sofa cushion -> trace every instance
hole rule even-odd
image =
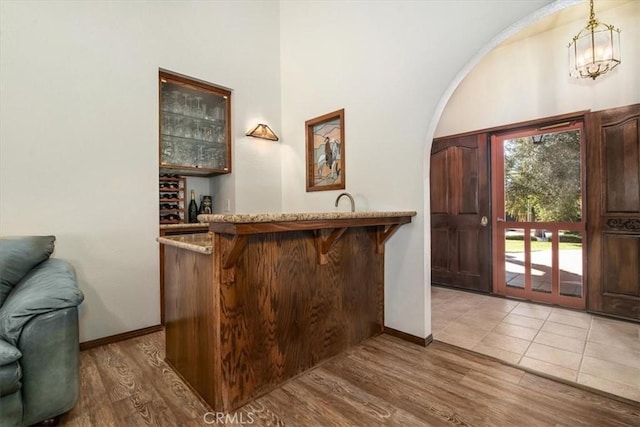
[[[12,363],[5,365],[0,366],[0,397],[8,395],[13,393],[20,389],[21,385],[20,381],[22,377],[22,373],[21,368],[18,362],[12,362]]]
[[[72,266],[67,262],[60,259],[50,258],[37,266],[24,277],[9,296],[0,310],[0,338],[11,344],[16,345],[25,324],[35,316],[65,308],[78,306],[84,300],[84,295],[77,286],[75,272]]]
[[[28,272],[37,265],[49,258],[54,249],[55,236],[26,236],[22,237],[10,237],[0,239],[0,306],[3,305],[8,295],[11,291]]]
[[[14,346],[8,343],[4,340],[0,339],[0,366],[14,362],[18,360],[22,355],[20,351]]]

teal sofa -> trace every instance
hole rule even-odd
[[[72,266],[62,259],[49,258],[54,249],[55,236],[29,236],[31,237],[0,238],[0,426],[7,427],[31,425],[54,418],[70,410],[75,404],[79,395],[79,353],[78,308],[84,297],[77,284],[75,272]]]

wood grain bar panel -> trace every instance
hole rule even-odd
[[[213,363],[216,354],[219,354],[219,337],[215,322],[218,310],[218,288],[213,285],[213,264],[211,256],[165,245],[165,304],[166,358],[204,399],[212,405],[216,405],[218,401],[214,380],[219,381],[219,374],[215,371]]]
[[[223,285],[221,289],[221,354],[223,383],[227,385],[225,406],[236,407],[312,367],[320,361],[333,356],[367,338],[383,332],[383,257],[375,254],[369,233],[375,233],[375,229],[349,228],[333,245],[327,255],[330,259],[326,265],[317,264],[315,243],[308,233],[300,232],[254,235],[248,239],[245,250],[238,259],[235,282]]]
[[[400,225],[411,221],[411,216],[370,218],[341,218],[322,221],[298,221],[251,223],[210,223],[212,254],[192,252],[188,247],[165,246],[166,357],[168,362],[215,411],[230,411],[273,389],[289,379],[375,335],[382,334],[384,327],[384,252],[378,250]]]

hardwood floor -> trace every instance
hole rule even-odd
[[[549,380],[445,344],[433,343],[425,348],[385,335],[375,337],[341,354],[234,412],[227,414],[212,414],[164,362],[164,332],[156,333],[88,350],[81,353],[81,397],[75,408],[60,418],[60,426],[193,426],[244,424],[258,426],[404,426],[446,425],[477,426],[535,426],[554,425],[599,426],[640,426],[640,407]]]

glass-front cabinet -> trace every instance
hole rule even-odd
[[[231,145],[230,118],[231,92],[213,85],[163,71],[159,72],[160,85],[160,172],[196,176],[206,176],[231,173]]]

